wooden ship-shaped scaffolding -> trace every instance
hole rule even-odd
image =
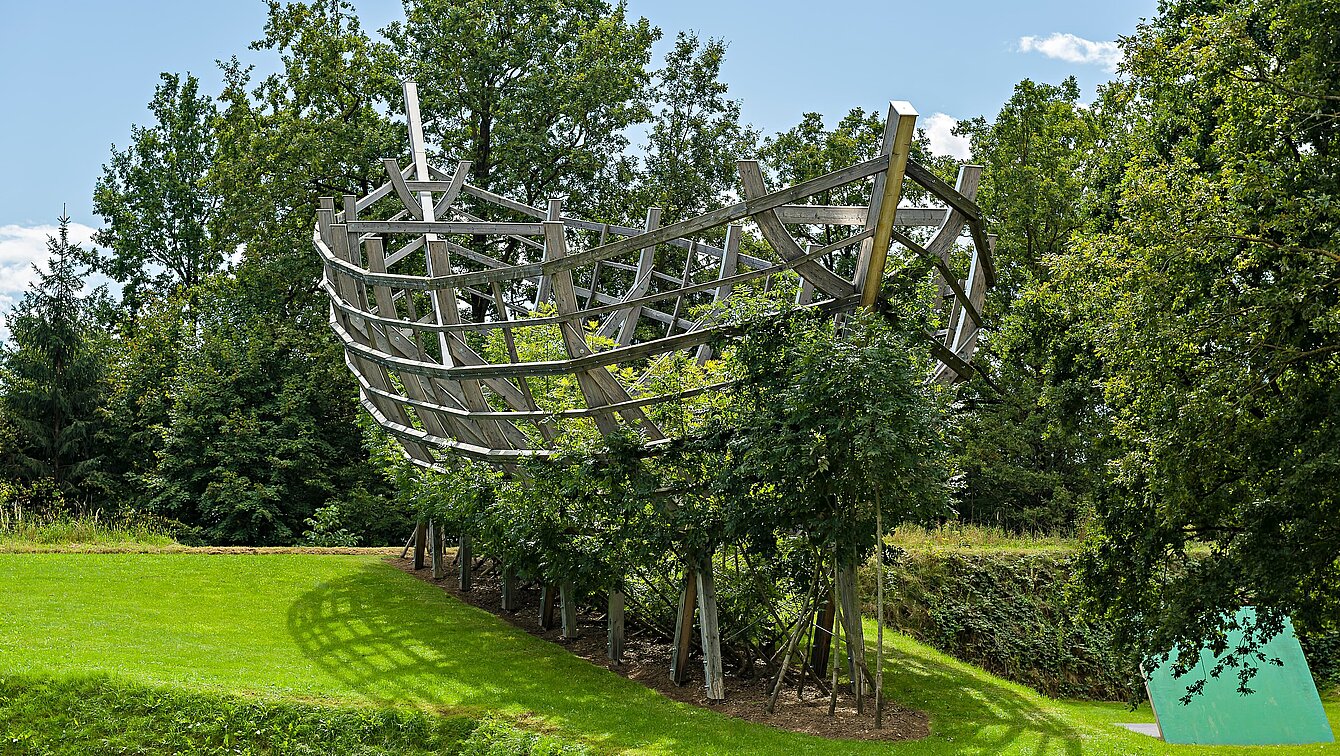
[[[769,189],[757,160],[737,162],[743,201],[662,227],[659,209],[651,208],[641,229],[585,220],[565,213],[560,198],[536,208],[467,183],[471,162],[460,161],[448,171],[429,163],[414,83],[404,84],[411,161],[383,160],[388,180],[365,197],[322,198],[312,241],[326,269],[322,284],[330,299],[330,325],[344,348],[346,363],[359,383],[361,404],[418,465],[444,470],[457,456],[483,460],[512,472],[523,458],[553,453],[554,419],[592,424],[603,436],[628,423],[654,446],[670,439],[648,414],[649,407],[728,387],[727,382],[668,392],[627,386],[610,371],[681,351],[702,363],[728,324],[692,313],[719,311],[734,289],[793,271],[799,278],[795,304],[840,314],[876,305],[892,244],[934,269],[946,326],[924,337],[935,364],[929,380],[947,383],[969,377],[987,290],[994,284],[992,245],[974,198],[982,168],[965,164],[952,187],[909,157],[917,114],[908,102],[891,102],[879,154],[869,160],[785,188]],[[688,572],[680,614],[692,623],[695,601],[701,608],[709,697],[720,698],[720,653],[713,664],[709,638],[711,583]],[[582,402],[556,411],[539,407],[527,381],[561,374],[575,377]],[[537,361],[523,359],[515,346],[523,328],[558,327],[567,358]],[[811,205],[815,197],[872,182],[868,206]],[[485,359],[470,335],[502,332],[507,361]],[[837,242],[801,246],[792,227],[829,228]],[[907,181],[932,202],[927,207],[900,207]],[[747,255],[740,244],[751,230],[761,239],[766,256]],[[676,632],[677,659],[686,656],[691,627]],[[508,263],[486,250],[511,248],[520,262]],[[419,528],[415,562],[421,566],[426,536]],[[657,260],[675,260],[676,270],[657,270]],[[602,338],[595,347],[587,334],[591,323]],[[564,595],[563,624],[574,610]]]

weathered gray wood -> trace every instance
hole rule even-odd
[[[579,387],[588,406],[595,406],[626,401],[630,398],[618,381],[602,366],[576,372]],[[561,312],[570,312],[576,309],[577,301],[570,270],[561,270],[553,275],[553,291],[556,307]],[[592,354],[578,325],[566,321],[559,326],[566,350],[573,360],[600,356]],[[567,252],[562,222],[545,222],[546,256],[552,259],[562,258]],[[664,438],[663,434],[639,408],[631,408],[620,413],[626,420],[638,426],[651,438]],[[608,434],[617,430],[617,423],[609,415],[596,415],[594,419],[602,434]]]
[[[691,567],[685,567],[684,578],[679,607],[676,617],[676,625],[673,641],[670,674],[672,681],[679,686],[687,682],[688,668],[688,658],[690,654],[697,595],[697,587],[696,570]]]
[[[591,248],[548,263],[534,263],[522,264],[503,269],[446,275],[417,276],[396,274],[371,275],[339,259],[326,259],[330,264],[367,282],[407,289],[423,290],[446,289],[484,285],[494,281],[506,281],[535,278],[544,273],[573,269],[641,249],[648,245],[665,243],[752,216],[883,171],[888,167],[888,157],[882,156],[768,194],[753,198],[642,234],[614,241],[600,247]]]
[[[607,657],[615,666],[623,663],[625,637],[625,595],[621,588],[612,588],[609,593],[607,605],[607,621],[608,625],[607,640]]]
[[[411,165],[385,160],[387,181],[365,198],[345,197],[342,212],[334,212],[335,200],[322,200],[313,237],[325,273],[319,283],[330,299],[330,324],[358,381],[360,403],[418,464],[441,469],[450,453],[488,461],[513,474],[524,457],[550,454],[555,428],[538,406],[529,381],[544,376],[575,375],[587,406],[560,408],[554,416],[593,424],[603,433],[619,426],[619,420],[644,427],[652,447],[664,443],[664,435],[647,421],[646,407],[694,395],[675,391],[658,394],[642,381],[626,389],[611,371],[615,367],[657,365],[675,352],[709,356],[708,342],[734,330],[717,316],[725,307],[690,309],[709,299],[719,306],[741,282],[763,278],[766,291],[786,269],[801,273],[796,303],[835,315],[857,306],[857,286],[832,274],[830,254],[846,255],[859,244],[865,275],[873,271],[874,248],[887,249],[886,236],[929,258],[944,283],[947,325],[931,349],[938,363],[932,379],[950,380],[968,375],[982,320],[981,302],[992,278],[991,250],[972,201],[978,169],[966,167],[952,190],[931,176],[926,183],[947,208],[897,208],[898,175],[916,182],[915,170],[900,165],[906,115],[893,106],[883,148],[875,159],[770,193],[756,164],[742,164],[745,200],[665,227],[626,228],[564,216],[558,200],[538,209],[470,186],[464,161],[450,175],[428,163],[415,86],[405,86]],[[518,329],[556,327],[563,336],[567,359],[523,361]],[[785,223],[865,226],[861,232],[819,250],[801,250]],[[872,178],[876,185],[871,208],[811,204],[817,195]],[[771,262],[741,253],[739,221],[753,220],[781,261]],[[976,251],[967,279],[960,283],[949,269],[947,253],[958,244],[965,224]],[[493,365],[466,342],[500,329],[506,357],[489,352]],[[655,270],[657,250],[660,244],[685,252],[681,273]],[[939,230],[923,249],[896,228],[939,221]],[[586,345],[587,323],[596,321],[620,342],[614,349]],[[538,292],[540,301],[564,299],[558,312],[532,318],[527,310]],[[465,322],[460,312],[482,298],[493,304],[476,322]],[[392,273],[390,267],[411,271],[411,254],[424,253],[427,275]],[[727,225],[727,242],[718,250],[700,236]],[[572,270],[592,277],[586,290],[572,285]],[[609,284],[632,280],[621,296],[610,296]],[[862,281],[861,291],[879,285],[877,270]],[[464,209],[455,200],[463,192],[479,200]],[[359,217],[377,202],[382,218]],[[711,272],[700,269],[703,253],[709,256]],[[393,192],[404,209],[389,207]],[[459,235],[475,236],[475,243],[464,244]]]
[[[444,538],[441,527],[436,522],[429,520],[428,525],[430,535],[432,564],[432,579],[441,580],[445,575],[443,555]]]
[[[424,569],[425,564],[425,555],[427,543],[427,525],[425,521],[421,520],[416,524],[415,535],[413,565],[414,570]]]
[[[727,227],[725,243],[718,276],[718,285],[714,294],[713,304],[714,308],[722,305],[733,291],[733,280],[739,278],[736,274],[739,257],[738,251],[743,230],[739,225],[731,225]],[[713,357],[712,347],[708,344],[702,344],[698,349],[696,356],[698,364],[703,364]],[[763,275],[767,273],[755,271],[755,275]]]
[[[753,214],[753,219],[764,237],[783,260],[795,260],[805,254],[770,208]],[[837,276],[815,260],[796,266],[796,272],[803,277],[810,279],[819,290],[832,297],[848,296],[856,290],[853,284]],[[737,168],[745,195],[752,200],[760,200],[768,196],[761,170],[757,161],[742,160],[737,162]]]
[[[536,236],[542,234],[542,227],[540,223],[514,222],[427,221],[353,221],[348,224],[350,233],[367,234],[421,234],[425,233],[475,235],[484,234],[507,235],[527,235]],[[487,282],[486,280],[469,282],[461,281],[455,286],[470,285]]]
[[[843,623],[843,634],[847,638],[848,664],[855,694],[860,708],[865,694],[869,691],[869,686],[864,677],[865,659],[865,644],[861,619],[856,566],[852,564],[838,570],[837,595],[840,603]]]
[[[775,209],[776,215],[781,222],[789,224],[840,225],[853,226],[864,226],[867,222],[868,206],[786,205]],[[942,223],[947,210],[943,208],[927,207],[899,207],[897,214],[897,224],[903,226],[938,226]]]
[[[722,668],[721,643],[718,621],[718,615],[711,560],[710,556],[703,563],[697,574],[697,590],[699,606],[699,621],[703,653],[707,696],[709,700],[719,701],[725,699],[725,686]]]
[[[624,347],[630,344],[642,311],[641,306],[636,306],[611,314],[603,324],[599,332],[604,338],[613,338],[617,332],[617,342]],[[650,287],[655,259],[655,245],[641,249],[633,284],[623,299],[627,301],[643,297]],[[648,208],[645,224],[645,231],[650,232],[659,227],[661,208]]]
[[[914,160],[909,160],[906,167],[906,174],[936,197],[950,206],[961,211],[971,221],[981,221],[981,209],[972,201],[964,197],[924,166]]]
[[[383,165],[390,178],[390,183],[408,213],[417,220],[424,220],[423,209],[417,197],[412,193],[400,171],[398,161],[391,158],[383,158]]]
[[[509,613],[514,613],[517,608],[517,581],[515,570],[505,563],[502,574],[501,603],[502,610]]]
[[[540,610],[540,619],[539,623],[542,629],[549,630],[553,628],[555,624],[555,612],[557,601],[557,595],[558,591],[554,585],[546,583],[541,587]]]
[[[571,581],[565,581],[560,586],[561,610],[561,634],[564,639],[572,640],[578,638],[577,612],[576,599],[574,586]]]
[[[539,281],[534,309],[539,310],[541,305],[548,302],[551,298],[552,274],[541,274]],[[546,221],[555,221],[561,218],[561,199],[550,199]]]
[[[813,641],[811,645],[810,665],[816,676],[823,676],[826,672],[833,640],[833,632],[837,606],[835,591],[830,591],[818,613],[815,623]]]
[[[457,556],[459,562],[458,587],[461,591],[470,591],[472,587],[473,557],[471,535],[467,533],[462,533],[459,538],[459,545]]]

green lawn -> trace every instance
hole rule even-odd
[[[890,697],[931,713],[933,734],[923,741],[895,744],[834,743],[743,722],[675,702],[571,656],[370,557],[311,555],[213,556],[194,554],[0,554],[0,675],[18,673],[63,676],[103,673],[134,683],[332,703],[372,703],[427,708],[457,714],[499,712],[508,717],[528,717],[604,751],[701,754],[775,753],[1028,754],[1229,753],[1234,749],[1175,747],[1115,728],[1113,722],[1149,720],[1148,710],[1130,712],[1118,705],[1052,701],[897,635],[890,639],[886,679]],[[1340,753],[1340,746],[1250,749],[1250,753]],[[1340,722],[1340,701],[1326,704],[1333,725]]]

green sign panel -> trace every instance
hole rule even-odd
[[[1267,659],[1280,659],[1284,666],[1262,663],[1248,685],[1254,692],[1246,695],[1239,693],[1236,669],[1228,668],[1217,678],[1208,676],[1215,663],[1213,652],[1202,649],[1198,666],[1180,678],[1173,677],[1170,667],[1177,653],[1146,678],[1146,686],[1164,741],[1169,743],[1243,745],[1298,744],[1333,742],[1334,738],[1305,658],[1290,621],[1286,618],[1283,631],[1260,649]],[[1188,686],[1202,678],[1206,680],[1203,692],[1184,705],[1181,701]],[[1241,631],[1230,631],[1227,640],[1230,648],[1242,642]],[[1254,608],[1246,607],[1239,611],[1238,620],[1254,618]]]

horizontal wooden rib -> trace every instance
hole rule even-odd
[[[785,263],[778,263],[714,280],[697,283],[671,291],[660,292],[627,302],[602,294],[598,296],[611,303],[567,314],[528,318],[507,323],[510,328],[529,328],[597,318],[601,315],[632,305],[647,305],[677,297],[747,282],[793,269],[799,263],[820,258],[840,249],[860,242],[874,234],[872,229],[868,229],[807,253],[803,258]],[[427,333],[448,332],[487,332],[501,328],[504,324],[500,322],[437,324],[427,319],[409,321],[379,314],[357,312],[349,305],[337,301],[335,305],[351,313],[388,326],[396,326]],[[321,286],[330,295],[334,291],[322,281]],[[318,235],[314,235],[314,243],[324,247]],[[525,308],[513,307],[519,311]]]
[[[612,349],[566,360],[542,361],[513,364],[482,364],[448,366],[400,358],[364,344],[336,323],[334,328],[344,347],[359,357],[391,369],[402,370],[426,376],[460,381],[473,380],[505,379],[519,377],[560,376],[642,359],[649,356],[698,346],[718,336],[736,332],[737,327],[718,325],[660,339]],[[845,312],[859,304],[859,298],[854,295],[837,300],[826,300],[822,305],[823,310],[829,312]]]
[[[757,214],[875,174],[887,168],[888,158],[883,156],[759,197],[718,209],[697,217],[662,227],[655,231],[614,241],[604,245],[571,254],[564,258],[547,262],[523,264],[504,269],[425,277],[396,274],[370,275],[356,266],[324,253],[327,262],[370,284],[420,290],[486,285],[495,281],[518,280],[575,268],[633,252],[648,245],[665,243]],[[407,223],[406,226],[420,226],[424,224]],[[514,224],[534,227],[540,224]]]
[[[860,226],[866,225],[869,206],[785,205],[775,210],[777,217],[785,224],[814,224]],[[939,226],[948,211],[944,208],[900,207],[897,212],[896,224],[900,226]]]

